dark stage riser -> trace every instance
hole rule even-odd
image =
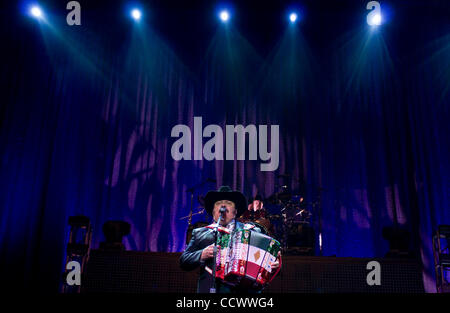
[[[377,259],[355,258],[294,256],[284,256],[282,271],[264,292],[285,293],[312,293],[371,292],[394,293],[424,293],[421,269],[420,265],[413,261],[398,259]],[[139,293],[162,292],[191,293],[196,291],[196,285],[198,270],[190,272],[182,271],[179,266],[179,259],[180,253],[162,253],[127,251],[121,252],[108,252],[96,250],[92,250],[81,282],[82,292],[108,292]],[[371,271],[366,269],[367,263],[373,260],[378,261],[381,265],[381,286],[369,286],[366,281],[367,274]]]

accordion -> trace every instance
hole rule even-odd
[[[281,248],[280,243],[273,238],[249,229],[239,229],[231,233],[221,232],[219,234],[217,246],[216,271],[216,277],[228,285],[242,287],[256,290],[260,290],[267,286],[278,273],[282,265],[275,270],[272,270],[271,264],[276,261],[278,253]]]

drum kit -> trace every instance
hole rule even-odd
[[[316,186],[311,186],[316,196],[307,201],[304,193],[292,191],[288,184],[281,184],[276,186],[279,191],[260,201],[264,205],[256,210],[252,210],[252,203],[250,200],[249,210],[237,218],[241,222],[253,225],[261,230],[261,233],[274,238],[280,242],[281,246],[281,250],[283,254],[300,255],[314,255],[315,251],[315,242],[319,242],[319,253],[322,254],[322,242],[321,234],[322,230],[321,213],[321,194],[324,189]],[[201,207],[197,212],[193,212],[194,194],[194,190],[212,180],[207,178],[207,180],[187,190],[191,193],[191,207],[189,215],[179,218],[188,221],[188,227],[186,239],[186,245],[190,240],[193,229],[208,225],[202,196],[197,197]],[[192,224],[192,217],[198,215],[203,216],[204,220]],[[290,179],[290,174],[278,175],[278,178],[284,182]],[[314,216],[317,223],[311,223]]]
[[[289,190],[286,185],[283,185],[280,192],[275,193],[269,197],[264,201],[266,209],[262,209],[267,212],[263,217],[253,220],[243,220],[243,222],[252,223],[259,227],[268,235],[278,239],[281,243],[283,254],[309,255],[313,255],[315,238],[314,231],[311,220],[314,212],[318,212],[319,201],[306,201],[304,196]]]

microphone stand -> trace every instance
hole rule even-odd
[[[220,214],[216,225],[214,228],[214,239],[213,258],[213,266],[212,271],[213,281],[213,285],[210,289],[210,293],[216,293],[217,282],[216,281],[216,270],[217,250],[217,246],[218,232],[218,228],[222,219],[222,215],[224,214],[226,209],[222,208],[220,208]]]
[[[191,226],[192,220],[193,213],[194,199],[194,194],[195,190],[203,186],[208,183],[214,183],[217,181],[216,180],[211,178],[207,178],[207,179],[191,187],[186,190],[187,193],[190,193],[190,210],[188,222],[188,227]]]

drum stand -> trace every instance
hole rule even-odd
[[[189,239],[190,239],[188,235],[191,233],[194,228],[195,225],[192,225],[192,217],[195,215],[203,214],[205,210],[203,209],[195,213],[193,212],[194,204],[194,196],[195,190],[203,186],[208,183],[215,183],[216,181],[217,180],[211,178],[207,178],[207,179],[189,188],[188,188],[186,192],[190,194],[190,210],[188,215],[183,217],[179,218],[179,220],[188,219],[188,226],[186,234],[187,234],[186,239],[186,246],[189,242],[188,238]],[[205,223],[206,221],[206,215],[205,217]]]
[[[216,180],[211,178],[207,178],[207,179],[189,188],[186,192],[190,194],[190,211],[188,217],[187,215],[188,221],[188,226],[190,226],[192,222],[192,216],[195,215],[203,213],[203,210],[199,211],[201,212],[193,213],[194,201],[194,194],[195,190],[203,186],[208,183],[214,183],[217,181]],[[187,218],[185,217],[181,218],[179,220]]]
[[[283,229],[282,246],[283,251],[286,252],[288,247],[287,245],[288,239],[288,232],[287,217],[287,213],[284,211],[288,208],[287,207],[285,204],[284,206],[281,210],[282,214],[281,215],[283,219],[282,220],[283,224],[282,225]]]
[[[321,201],[320,194],[318,200],[313,203],[312,204],[312,211],[314,212],[318,219],[316,223],[317,223],[317,237],[319,248],[319,255],[323,257],[323,247],[322,228],[323,228],[322,221],[322,210]]]

